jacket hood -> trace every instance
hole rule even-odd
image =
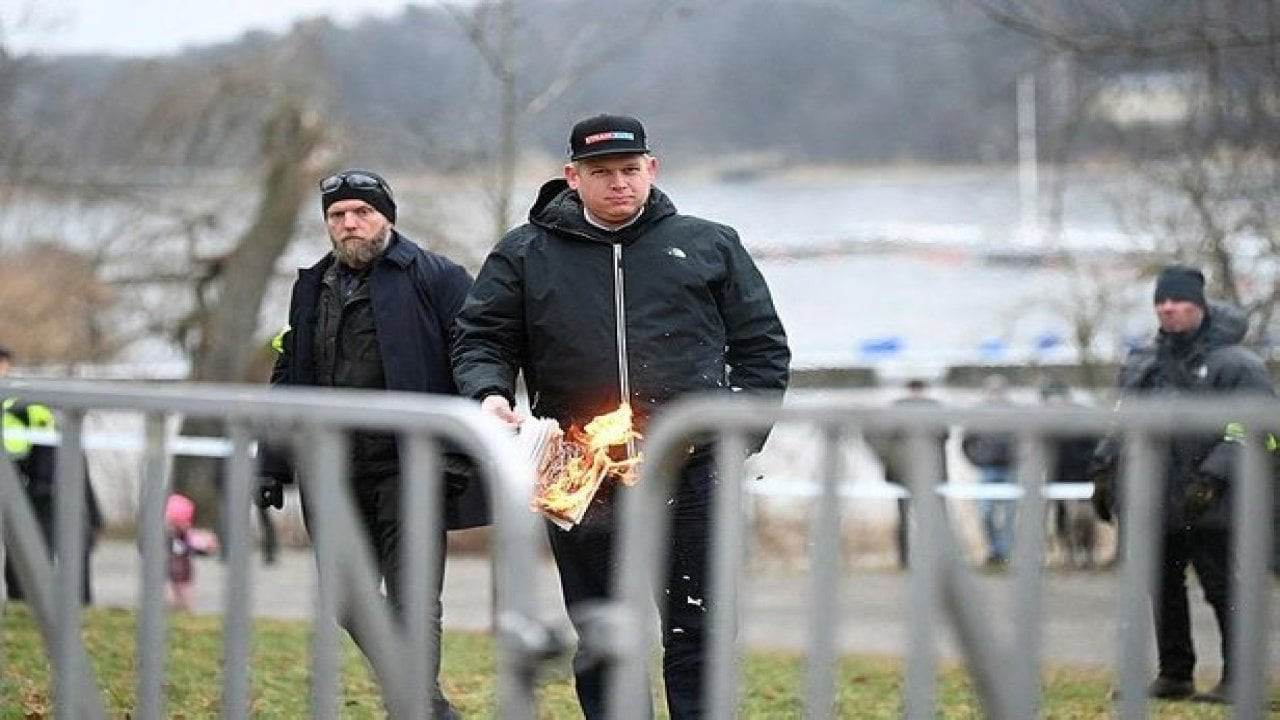
[[[662,218],[677,213],[674,204],[657,186],[651,187],[650,194],[640,218],[634,223],[617,231],[604,230],[588,223],[584,216],[583,206],[577,191],[571,189],[564,178],[555,178],[543,184],[529,214],[529,223],[556,233],[598,242],[627,242],[642,234],[643,230]]]
[[[1207,328],[1202,332],[1199,341],[1207,347],[1211,348],[1240,343],[1246,334],[1248,325],[1246,315],[1241,309],[1223,302],[1211,301],[1208,305],[1206,315]]]

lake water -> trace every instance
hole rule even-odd
[[[1092,350],[1106,357],[1123,351],[1126,340],[1149,331],[1151,322],[1145,287],[1134,283],[1130,270],[1115,266],[1081,277],[1043,259],[1038,253],[1067,247],[1087,253],[1132,247],[1143,241],[1121,232],[1111,205],[1125,191],[1121,180],[1105,177],[1083,178],[1069,186],[1065,199],[1062,240],[1049,244],[1021,225],[1016,178],[1010,169],[863,173],[848,177],[727,184],[665,184],[680,210],[732,224],[759,259],[792,342],[797,366],[875,365],[883,375],[937,375],[949,365],[980,362],[1074,362],[1079,356],[1070,339],[1075,294],[1102,282],[1118,293],[1119,312],[1105,325],[1104,337]],[[827,254],[788,256],[788,248],[834,248]]]

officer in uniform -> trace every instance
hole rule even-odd
[[[54,514],[56,450],[52,445],[37,444],[28,436],[28,432],[51,433],[56,431],[55,415],[51,409],[41,404],[23,402],[18,398],[3,398],[4,449],[15,465],[24,484],[27,496],[47,547],[52,548],[54,539]],[[90,557],[94,536],[102,523],[99,507],[91,486],[86,477],[86,538],[83,551],[82,600],[85,604],[92,603],[92,588],[90,570]],[[9,600],[23,600],[24,594],[11,565],[6,558],[5,569],[6,594]],[[0,347],[0,377],[7,376],[12,366],[13,354],[8,348]]]

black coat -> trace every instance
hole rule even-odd
[[[700,392],[728,392],[731,388],[781,394],[788,382],[790,351],[765,281],[732,228],[676,212],[673,203],[655,187],[640,217],[630,226],[612,233],[585,222],[581,201],[562,179],[545,184],[526,224],[509,232],[490,253],[458,318],[453,356],[457,382],[463,395],[479,399],[494,393],[514,399],[517,372],[523,371],[534,415],[579,425],[619,406],[621,399],[615,295],[615,259],[623,277],[626,351],[631,405],[639,428],[661,405],[678,396]]]
[[[449,342],[453,321],[472,282],[466,269],[439,254],[423,249],[395,231],[387,249],[375,262],[369,279],[370,297],[387,390],[457,395],[450,365]],[[270,379],[273,385],[313,385],[317,383],[314,350],[316,319],[324,272],[335,260],[330,253],[310,268],[300,269],[292,293],[288,326]],[[482,483],[473,481],[466,492],[446,503],[446,526],[451,530],[487,524],[490,511]],[[292,478],[292,469],[285,456],[275,453],[264,453],[262,473],[287,481]]]
[[[1234,394],[1275,395],[1271,380],[1264,363],[1258,355],[1239,344],[1248,328],[1243,313],[1234,307],[1212,302],[1200,327],[1192,337],[1186,338],[1159,333],[1154,342],[1131,351],[1121,370],[1118,383],[1121,393],[1191,397],[1212,394]],[[1196,528],[1223,530],[1228,528],[1230,520],[1230,484],[1241,445],[1224,439],[1224,431],[1199,435],[1177,435],[1170,440],[1164,490],[1165,526],[1170,530],[1186,526],[1182,513],[1182,501],[1188,484],[1197,478],[1210,480],[1221,489],[1212,507],[1193,524]],[[1118,444],[1109,439],[1101,443],[1098,452],[1101,462],[1115,466],[1119,451]]]

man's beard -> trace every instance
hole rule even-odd
[[[390,233],[390,228],[388,228],[378,236],[365,241],[345,242],[335,239],[331,239],[334,254],[337,260],[343,264],[355,269],[360,269],[366,267],[381,255],[388,244]]]

